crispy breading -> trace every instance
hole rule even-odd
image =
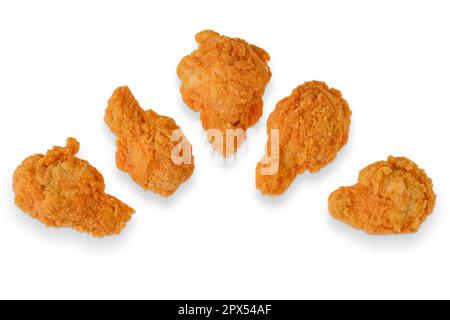
[[[283,99],[277,104],[276,108],[270,116],[267,125],[268,142],[266,149],[266,154],[256,168],[256,186],[263,194],[275,196],[283,194],[295,179],[297,175],[304,173],[306,170],[312,173],[317,172],[336,158],[338,152],[348,141],[349,131],[351,120],[351,110],[339,91],[328,87],[324,82],[312,81],[304,84],[294,89],[291,95]],[[269,166],[273,166],[275,161],[277,170],[271,172],[264,172]]]
[[[271,77],[271,72],[268,66],[269,54],[262,49],[248,43],[241,39],[227,37],[210,30],[206,30],[197,34],[195,38],[200,47],[190,55],[183,58],[177,68],[177,72],[182,84],[180,90],[185,103],[193,110],[199,112],[203,126],[206,130],[215,129],[222,136],[219,140],[216,134],[210,141],[215,149],[226,157],[235,153],[245,139],[245,131],[259,120],[262,114],[263,104],[262,96]],[[232,139],[229,144],[221,143],[227,141],[227,134],[232,138],[234,134],[237,139]]]
[[[119,234],[134,213],[133,209],[112,196],[105,194],[105,186],[103,177],[97,170],[86,161],[80,159],[75,156],[79,150],[79,143],[73,138],[68,138],[66,147],[55,147],[45,155],[39,154],[31,156],[25,160],[15,171],[13,179],[13,187],[16,205],[24,211],[51,227],[71,227],[81,232],[85,232],[97,237]]]
[[[432,180],[427,177],[426,173],[413,162],[407,158],[390,156],[386,161],[377,162],[367,167],[360,172],[357,185],[349,187],[342,187],[329,196],[329,211],[333,217],[370,234],[400,234],[417,232],[421,225],[431,213],[435,205],[436,197],[433,191]]]
[[[151,110],[144,111],[140,106],[128,87],[124,86],[116,89],[109,101],[105,114],[105,121],[117,138],[117,146],[116,161],[118,168],[126,172],[145,190],[150,190],[163,196],[171,196],[194,172],[194,158],[192,154],[192,148],[189,142],[173,119],[159,115]]]

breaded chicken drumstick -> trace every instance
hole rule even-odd
[[[119,234],[133,214],[134,210],[114,197],[106,194],[104,180],[101,174],[86,161],[80,159],[75,156],[79,150],[79,144],[74,138],[68,138],[66,147],[55,147],[45,155],[39,154],[31,156],[25,160],[15,171],[13,179],[13,189],[15,193],[15,202],[19,208],[51,227],[71,227],[81,232],[85,232],[97,237]]]

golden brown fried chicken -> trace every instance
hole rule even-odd
[[[112,196],[105,194],[105,185],[102,175],[86,161],[80,159],[75,156],[79,149],[79,144],[74,138],[68,138],[66,147],[55,147],[45,155],[39,154],[27,158],[15,171],[13,179],[13,187],[15,194],[15,202],[19,208],[51,227],[70,227],[82,232],[89,233],[97,237],[119,234],[134,213],[133,209]]]
[[[177,72],[182,83],[180,91],[185,102],[193,110],[199,112],[203,126],[208,132],[209,137],[213,147],[223,155],[227,157],[235,153],[245,139],[245,131],[259,120],[262,114],[263,103],[262,96],[271,77],[271,73],[267,63],[270,59],[269,54],[262,49],[250,44],[243,40],[230,38],[210,30],[205,30],[195,36],[200,48],[190,55],[183,58],[178,67]]]
[[[328,87],[325,83],[315,81],[304,84],[296,88],[289,97],[285,98],[278,103],[274,112],[270,115],[267,126],[268,140],[266,155],[256,167],[256,186],[265,195],[278,196],[285,192],[298,175],[306,171],[315,173],[335,159],[339,150],[347,143],[351,119],[351,110],[339,91]]]
[[[351,187],[342,187],[329,196],[329,211],[333,217],[370,234],[399,234],[416,232],[432,211],[435,205],[436,197],[433,191],[432,181],[427,177],[426,173],[413,162],[407,158],[390,156],[387,161],[380,161],[368,166],[360,172],[357,184]]]
[[[108,103],[108,107],[105,114],[105,120],[112,131],[117,137],[117,146],[116,161],[118,168],[126,172],[142,187],[146,190],[150,190],[163,196],[170,196],[194,173],[194,160],[191,146],[173,119],[158,115],[153,110],[144,111],[130,91],[128,87],[121,87],[115,90]]]

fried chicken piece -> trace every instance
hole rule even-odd
[[[347,224],[371,234],[400,234],[417,232],[421,225],[430,214],[435,206],[436,197],[433,191],[432,180],[427,177],[426,173],[413,162],[407,158],[390,156],[387,161],[380,161],[368,166],[360,172],[357,184],[351,187],[342,187],[329,196],[329,211],[331,215]]]
[[[269,137],[264,158],[258,164],[256,170],[256,187],[265,195],[279,196],[284,193],[299,174],[303,173],[307,170],[312,173],[317,172],[336,158],[338,151],[348,142],[349,129],[351,121],[351,110],[339,91],[328,87],[325,83],[315,81],[306,83],[293,90],[292,94],[279,102],[267,122],[267,133]]]
[[[75,156],[79,150],[79,142],[73,138],[68,138],[66,147],[55,147],[45,155],[39,154],[31,156],[25,160],[15,171],[13,179],[13,187],[16,205],[21,209],[50,227],[71,227],[81,232],[85,232],[97,237],[119,234],[134,213],[133,209],[112,196],[105,194],[105,186],[103,177],[97,170],[86,161],[80,159]]]
[[[117,138],[117,145],[116,162],[119,169],[128,173],[136,183],[146,190],[150,190],[163,196],[171,196],[194,172],[194,162],[191,145],[173,119],[159,115],[151,110],[144,111],[140,106],[128,87],[124,86],[115,90],[108,103],[105,115],[105,121]]]
[[[230,38],[210,30],[206,30],[196,34],[196,40],[200,48],[182,59],[177,69],[178,75],[182,83],[180,91],[185,102],[192,110],[199,112],[202,124],[215,150],[227,157],[235,153],[245,140],[246,130],[256,124],[262,115],[263,102],[262,97],[266,87],[271,77],[271,72],[268,66],[269,54],[262,49],[250,44],[243,40]]]

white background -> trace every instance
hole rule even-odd
[[[97,298],[210,299],[389,298],[450,298],[450,225],[448,192],[450,188],[448,138],[450,67],[450,6],[448,1],[176,1],[0,1],[0,131],[1,135],[0,298]],[[273,78],[266,90],[264,115],[233,163],[224,164],[212,152],[197,117],[181,100],[176,68],[181,58],[196,48],[194,34],[207,28],[257,44],[271,53]],[[34,153],[42,153],[54,145],[64,145],[68,136],[76,137],[81,143],[80,157],[88,160],[104,174],[108,191],[138,210],[121,236],[98,239],[67,229],[50,229],[15,208],[11,184],[12,173],[24,158]],[[312,79],[321,80],[342,91],[353,111],[350,140],[336,161],[317,174],[300,176],[285,195],[276,199],[262,197],[254,186],[254,169],[264,152],[266,120],[276,103],[298,85]],[[114,165],[115,138],[103,122],[103,113],[108,99],[116,86],[128,84],[143,106],[176,119],[194,146],[196,169],[194,176],[171,198],[167,199],[143,191]],[[433,180],[438,197],[437,206],[418,234],[386,237],[368,236],[332,219],[327,212],[327,196],[339,186],[354,184],[360,169],[377,160],[385,160],[389,154],[407,156],[420,165]]]

